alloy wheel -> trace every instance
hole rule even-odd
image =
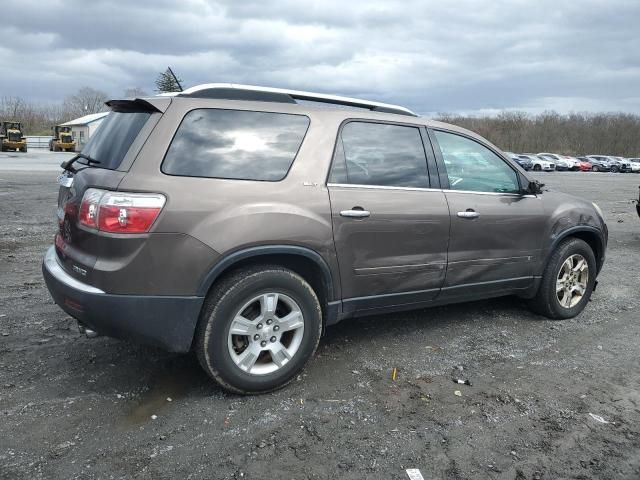
[[[228,350],[232,360],[244,372],[254,375],[263,375],[272,373],[280,369],[292,359],[300,347],[304,332],[304,320],[302,312],[298,304],[290,297],[282,293],[271,292],[257,295],[243,305],[236,313],[231,323],[228,338]]]
[[[573,254],[566,259],[562,265],[558,273],[556,283],[556,293],[558,301],[563,308],[572,308],[581,301],[586,291],[589,278],[589,269],[587,261],[581,254]]]

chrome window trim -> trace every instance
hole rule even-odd
[[[450,193],[473,194],[479,195],[502,196],[514,197],[527,198],[539,198],[535,195],[531,194],[526,194],[503,192],[491,192],[471,191],[461,190],[447,189],[442,190],[446,193]]]
[[[531,194],[524,194],[501,192],[490,192],[468,191],[464,190],[442,189],[431,188],[409,187],[385,186],[354,184],[332,183],[327,183],[327,187],[355,188],[366,189],[394,190],[407,191],[425,191],[449,193],[474,194],[477,195],[502,196],[526,198],[538,198],[538,196]]]
[[[427,188],[419,187],[410,187],[390,186],[355,184],[333,183],[327,183],[327,187],[357,188],[364,189],[375,189],[390,190],[413,191],[433,191],[442,192],[442,189]]]

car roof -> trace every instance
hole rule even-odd
[[[121,103],[138,102],[149,105],[161,112],[166,111],[172,103],[185,103],[192,108],[213,108],[266,111],[319,116],[339,122],[358,119],[408,124],[446,130],[462,134],[471,137],[500,151],[498,147],[474,132],[455,125],[430,119],[422,116],[396,113],[366,108],[361,108],[351,105],[330,105],[331,102],[314,102],[306,103],[241,99],[212,98],[173,94],[159,95],[150,97],[132,98],[121,100],[109,100],[106,105],[112,106]]]
[[[407,108],[402,106],[357,98],[297,90],[230,83],[208,83],[191,87],[181,92],[170,92],[161,94],[161,96],[168,96],[227,99],[244,100],[255,100],[288,103],[294,103],[299,100],[363,108],[370,110],[414,116],[419,116]]]

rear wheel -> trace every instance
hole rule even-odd
[[[596,275],[596,262],[594,253],[589,245],[581,239],[569,238],[562,242],[551,256],[545,269],[539,289],[536,295],[530,302],[532,310],[551,319],[562,319],[571,318],[581,313],[589,300],[595,283]]]
[[[246,394],[267,392],[283,387],[300,372],[317,348],[322,328],[322,312],[317,296],[309,284],[301,277],[292,271],[276,266],[263,266],[236,272],[214,287],[205,304],[201,316],[196,339],[196,350],[201,365],[206,372],[223,387],[233,392]]]
[[[592,171],[594,172],[598,172],[599,171],[599,167],[597,165],[593,165],[592,167]]]

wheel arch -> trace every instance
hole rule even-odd
[[[556,249],[560,243],[560,242],[569,237],[579,238],[587,243],[593,251],[596,258],[597,272],[599,274],[604,262],[606,243],[603,233],[595,227],[586,225],[576,226],[560,232],[553,240],[547,253],[544,265],[546,265],[550,256]]]
[[[219,279],[238,269],[259,264],[271,265],[275,264],[288,268],[303,277],[311,286],[319,297],[323,310],[323,321],[327,324],[334,323],[339,310],[340,303],[336,297],[332,273],[327,263],[319,253],[306,247],[291,245],[267,245],[247,248],[228,254],[218,261],[205,276],[198,291],[198,295],[206,296]]]

